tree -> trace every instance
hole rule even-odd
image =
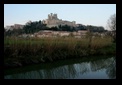
[[[115,43],[116,41],[116,14],[115,14],[111,15],[111,16],[108,21],[107,25],[110,30],[111,30],[111,36],[113,39]]]
[[[46,24],[44,24],[40,21],[42,20],[38,21],[35,21],[28,24],[23,27],[23,29],[24,33],[28,34],[32,33],[32,34],[41,30],[47,29]]]

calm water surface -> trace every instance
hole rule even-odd
[[[98,59],[100,58],[96,59],[97,58],[89,60],[85,59],[84,60],[80,59],[64,60],[60,60],[62,61],[48,63],[43,65],[44,64],[29,66],[24,67],[11,70],[9,71],[8,69],[8,74],[7,74],[3,77],[6,79],[116,79],[116,62],[115,57],[108,57],[110,58]]]

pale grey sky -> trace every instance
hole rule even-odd
[[[4,4],[4,27],[8,25],[19,24],[24,24],[28,21],[30,20],[33,21],[37,21],[45,19],[47,19],[48,14],[53,13],[57,13],[59,19],[71,21],[76,21],[76,23],[78,23],[86,25],[90,25],[101,26],[106,27],[107,23],[107,21],[110,17],[111,15],[116,14],[116,4]]]

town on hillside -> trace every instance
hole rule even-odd
[[[58,18],[57,14],[56,14],[50,13],[52,14],[48,14],[48,18],[47,19],[34,22],[30,21],[28,22],[24,25],[19,24],[15,24],[10,26],[6,26],[4,29],[4,35],[9,36],[13,35],[15,36],[27,38],[25,37],[40,37],[38,38],[45,37],[58,37],[56,36],[64,37],[71,36],[77,38],[81,38],[85,37],[85,36],[88,32],[92,32],[94,36],[97,35],[101,36],[102,37],[103,37],[109,32],[106,30],[101,26],[97,26],[87,25],[87,26],[80,24],[76,24],[76,22],[75,21],[71,21],[63,20]]]

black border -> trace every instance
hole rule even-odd
[[[18,4],[16,3],[23,4],[114,4],[118,2],[120,3],[121,0],[25,0],[27,1],[23,0],[18,1],[20,0],[4,0],[4,2],[2,3],[7,4],[14,4],[12,3]]]
[[[0,20],[1,27],[0,27],[0,39],[2,39],[0,40],[0,80],[4,78],[4,30],[3,27],[4,27],[4,4],[0,4],[0,9],[1,9],[1,11],[2,11],[0,14],[0,18],[2,18]],[[3,12],[3,13],[2,12]]]
[[[54,4],[60,4],[58,3],[63,4],[63,3],[67,4],[67,2],[70,4],[81,4],[79,3],[83,4],[81,3],[86,4],[93,4],[91,3],[96,4],[114,4],[119,3],[122,1],[120,0],[104,0],[106,1],[102,0],[80,0],[73,2],[73,0],[67,1],[66,3],[66,0],[64,0],[58,1],[60,0],[55,1],[49,0],[51,1],[42,0],[44,1],[37,0],[37,2],[34,1],[36,0],[31,1],[33,0],[27,0],[26,2],[24,1],[19,1],[15,0],[17,1],[4,0],[3,3],[5,3],[0,5],[1,10],[3,10],[3,13],[0,13],[1,17],[1,23],[3,26],[4,28],[4,21],[3,23],[4,19],[4,4],[9,4],[22,3],[26,4],[27,3],[39,4],[39,2],[43,3],[44,4],[48,4],[46,3],[50,4],[48,3],[52,4],[56,3]],[[2,46],[0,48],[3,48],[3,50],[1,49],[0,53],[1,51],[1,58],[3,59],[0,59],[0,63],[2,63],[0,65],[3,65],[1,66],[0,67],[1,68],[0,71],[0,80],[3,79],[4,79],[4,33],[3,34],[4,29],[2,29],[2,25],[0,31],[1,33],[0,34],[3,35],[2,37],[1,35],[1,40],[2,38],[1,42],[3,40],[3,46],[2,43],[0,45]],[[79,82],[79,78],[78,80],[73,83],[76,84],[82,84],[91,83],[89,82],[94,83],[96,82],[90,82],[92,81],[88,82],[84,81],[86,82],[80,82],[81,80]],[[122,57],[120,55],[121,51],[122,50],[118,51],[117,56],[115,57],[120,57],[118,56]],[[101,83],[106,84],[105,82],[101,82],[101,80],[98,80],[98,84],[103,84]],[[43,82],[41,81],[40,83],[44,84],[47,83],[47,84],[50,83],[45,81]],[[72,78],[70,82],[69,80],[69,83],[72,83],[73,84]],[[61,84],[60,80],[57,84]],[[117,44],[119,42],[120,44],[120,41],[117,40]],[[110,80],[111,83],[115,81],[113,79],[112,82]],[[120,32],[122,31],[118,30],[116,31]],[[64,82],[61,83],[64,84],[65,84],[65,80]],[[115,80],[118,79],[117,76]],[[35,82],[35,84],[39,84],[37,83]],[[116,47],[118,48],[121,46]],[[119,58],[117,61],[117,63],[119,59],[120,60]],[[118,33],[117,36],[119,36]],[[119,67],[118,64],[117,67]],[[120,75],[115,75],[118,76]],[[22,82],[17,82],[20,83]],[[120,11],[119,9],[118,11]],[[3,17],[3,21],[2,19]],[[120,34],[122,34],[121,32]],[[3,54],[3,58],[2,56]],[[103,78],[102,80],[104,80]]]

